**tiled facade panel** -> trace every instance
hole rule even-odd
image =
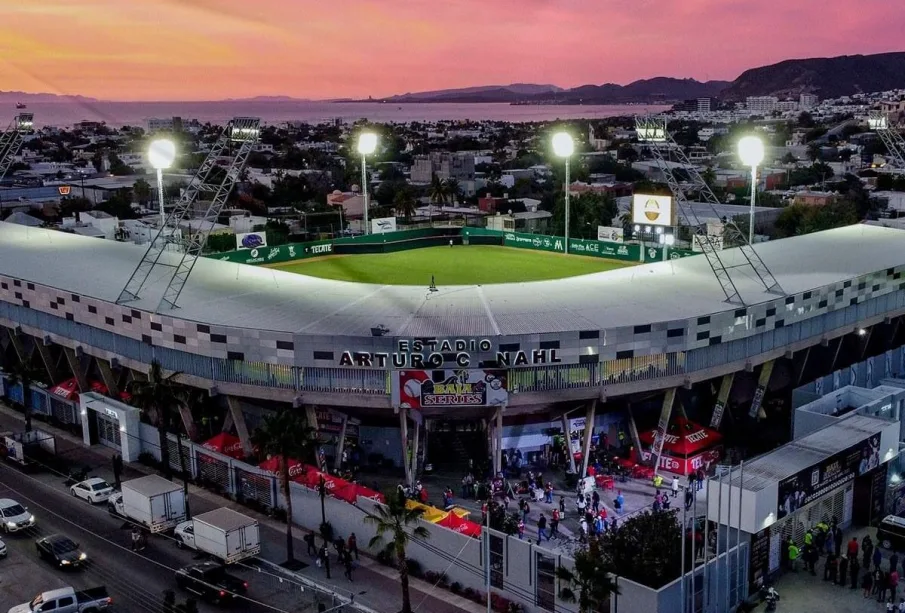
[[[878,272],[792,296],[778,296],[770,302],[726,310],[685,320],[652,322],[648,324],[602,330],[579,330],[560,333],[497,337],[462,337],[467,341],[488,338],[494,346],[490,352],[471,352],[471,366],[496,359],[496,351],[505,348],[530,352],[540,349],[555,349],[557,359],[564,364],[587,362],[593,355],[603,362],[618,359],[691,351],[752,338],[775,330],[774,340],[783,337],[782,328],[801,322],[803,337],[821,334],[825,329],[810,330],[806,322],[818,316],[839,312],[841,316],[812,326],[828,329],[844,326],[852,308],[869,299],[905,290],[904,266]],[[388,337],[348,337],[298,334],[204,324],[136,310],[129,306],[105,302],[6,277],[0,277],[0,300],[104,330],[150,345],[207,357],[300,366],[338,366],[343,352],[394,353],[398,340]]]

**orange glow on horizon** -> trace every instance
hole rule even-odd
[[[677,3],[660,0],[466,0],[254,0],[0,0],[0,90],[76,94],[111,100],[207,100],[283,94],[300,98],[377,97],[414,91],[517,82],[550,83],[565,87],[666,76],[732,80],[745,69],[791,58],[894,51],[901,44],[899,28],[905,19],[905,4],[867,0],[856,3],[847,0],[769,0],[746,4],[716,0],[687,0]]]

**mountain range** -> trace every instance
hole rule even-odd
[[[701,82],[691,79],[660,77],[635,81],[626,85],[607,83],[600,85],[590,84],[568,89],[549,84],[518,83],[506,85],[492,85],[408,93],[366,101],[392,103],[472,103],[587,104],[665,103],[702,97],[715,97],[730,101],[744,100],[748,96],[774,95],[780,98],[797,98],[800,93],[812,93],[826,99],[863,92],[883,91],[905,87],[905,52],[788,60],[746,71],[733,81],[711,81]],[[80,96],[59,96],[47,93],[0,92],[0,102],[64,102],[96,103],[97,99]],[[286,96],[260,96],[251,98],[229,99],[228,102],[310,102],[310,100]]]

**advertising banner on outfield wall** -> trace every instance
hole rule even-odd
[[[301,259],[333,254],[333,243],[326,241],[313,243],[300,243],[286,244],[277,246],[246,249],[212,255],[211,257],[223,261],[252,265],[281,263]]]
[[[622,243],[624,242],[624,230],[622,227],[598,226],[597,239],[599,241]]]
[[[391,384],[391,396],[392,404],[401,408],[423,409],[435,407],[478,406],[496,406],[505,404],[508,400],[506,370],[464,370],[443,369],[441,370],[400,370],[393,373]]]
[[[236,250],[255,249],[267,246],[267,241],[266,232],[260,232],[241,233],[236,234]]]
[[[396,220],[395,216],[388,218],[379,218],[371,220],[371,234],[381,234],[389,232],[397,232]]]

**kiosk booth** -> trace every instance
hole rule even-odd
[[[685,475],[704,467],[709,463],[716,463],[722,456],[722,436],[716,431],[700,425],[682,417],[677,417],[670,424],[666,432],[658,469],[681,475]],[[653,443],[657,433],[657,428],[638,434],[642,445],[641,456],[644,461],[651,461]]]
[[[141,449],[140,426],[140,410],[136,408],[94,392],[79,393],[79,401],[83,440],[86,445],[100,444],[118,450],[125,462],[137,462]]]

